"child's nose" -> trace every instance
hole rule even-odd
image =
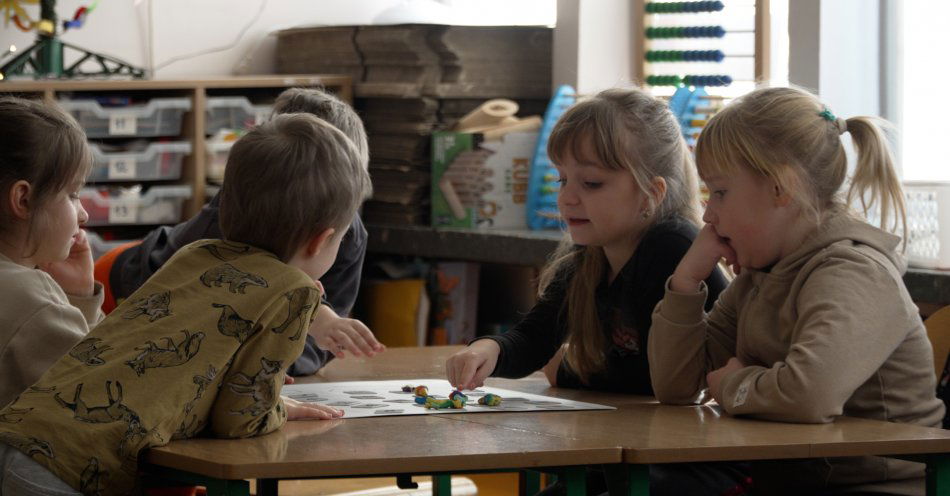
[[[87,212],[80,201],[77,206],[78,221],[79,225],[83,225],[89,220],[89,216]]]
[[[702,219],[704,223],[711,224],[715,224],[718,220],[718,216],[715,212],[713,207],[709,204],[706,205]]]
[[[558,202],[567,205],[574,205],[578,203],[579,199],[578,195],[574,192],[573,188],[568,184],[562,184],[558,193]]]

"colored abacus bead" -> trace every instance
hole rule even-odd
[[[718,0],[713,1],[701,1],[679,2],[649,2],[645,4],[645,9],[647,13],[653,13],[657,14],[668,13],[687,13],[710,12],[716,12],[721,11],[724,7],[723,3]]]

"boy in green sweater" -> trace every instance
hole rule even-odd
[[[316,280],[331,266],[348,223],[372,188],[357,147],[339,130],[310,114],[278,115],[241,138],[232,149],[221,194],[220,223],[225,240],[201,240],[180,249],[168,262],[32,386],[0,413],[0,434],[0,481],[5,489],[24,482],[41,493],[128,494],[135,484],[136,461],[141,450],[204,433],[220,437],[249,437],[273,432],[289,419],[338,417],[342,412],[326,406],[302,403],[279,396],[286,369],[301,352],[310,322],[319,306],[322,289]]]

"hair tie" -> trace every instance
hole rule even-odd
[[[843,118],[838,117],[835,121],[835,124],[838,130],[839,134],[839,135],[844,133],[848,130],[847,121]]]
[[[827,107],[823,107],[822,111],[817,114],[827,121],[833,123],[836,127],[840,135],[847,131],[847,122],[845,119],[836,117]]]

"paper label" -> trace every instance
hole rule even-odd
[[[137,218],[137,205],[130,202],[121,201],[123,202],[114,201],[109,208],[109,224],[126,224],[135,223]]]
[[[108,178],[116,180],[135,179],[136,175],[136,161],[131,157],[119,157],[117,158],[110,158],[109,161]]]
[[[109,135],[122,135],[126,136],[131,135],[135,135],[137,130],[137,120],[134,115],[126,114],[114,114],[109,117]]]

